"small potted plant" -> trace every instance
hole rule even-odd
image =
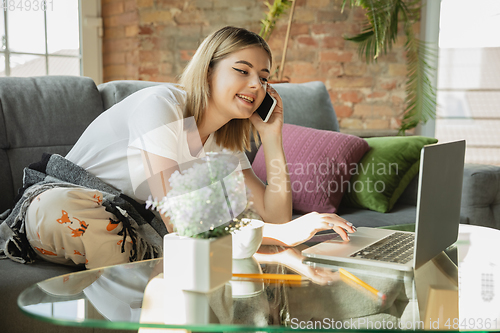
[[[200,292],[208,292],[217,288],[229,281],[232,277],[232,233],[246,224],[247,212],[251,212],[251,203],[247,199],[249,193],[245,185],[242,172],[238,172],[239,162],[235,156],[223,153],[207,153],[205,157],[199,160],[195,164],[183,171],[175,171],[169,179],[171,188],[166,197],[159,201],[147,200],[147,208],[151,207],[168,216],[174,227],[174,233],[166,235],[164,239],[164,277],[184,290]]]

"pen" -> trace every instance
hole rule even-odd
[[[250,274],[236,273],[232,275],[234,277],[252,279],[276,280],[289,281],[302,281],[303,279],[304,278],[300,275],[294,274],[265,274],[267,273],[261,274]]]
[[[386,299],[386,295],[368,284],[349,272],[342,268],[339,268],[339,273],[343,275],[353,281],[384,300]]]

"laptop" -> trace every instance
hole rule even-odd
[[[318,260],[322,262],[331,262],[369,265],[402,271],[412,271],[433,258],[455,242],[458,237],[465,152],[465,140],[424,146],[421,151],[416,213],[416,233],[374,228],[362,227],[357,228],[357,232],[350,234],[350,242],[345,242],[337,235],[333,238],[310,247],[301,252],[310,261]]]

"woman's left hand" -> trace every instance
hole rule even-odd
[[[269,135],[281,135],[282,128],[283,124],[283,107],[282,100],[280,96],[276,90],[269,84],[267,86],[267,91],[270,95],[276,99],[277,103],[268,121],[269,122],[264,122],[259,115],[255,111],[249,119],[257,130],[262,140],[265,140],[265,137]]]

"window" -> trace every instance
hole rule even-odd
[[[29,76],[52,75],[81,75],[81,62],[79,20],[78,0],[48,0],[44,1],[36,0],[7,0],[0,3],[3,8],[1,27],[2,39],[2,76]]]
[[[441,0],[441,7],[439,41],[439,55],[437,99],[438,105],[435,136],[442,142],[463,139],[467,140],[466,163],[479,163],[500,165],[500,133],[498,129],[500,125],[500,40],[497,36],[497,31],[500,31],[500,0]]]
[[[87,76],[92,77],[97,84],[102,82],[101,40],[102,32],[102,24],[100,20],[100,0],[0,0],[0,33],[2,40],[2,46],[0,50],[0,76],[23,76],[64,75]]]

